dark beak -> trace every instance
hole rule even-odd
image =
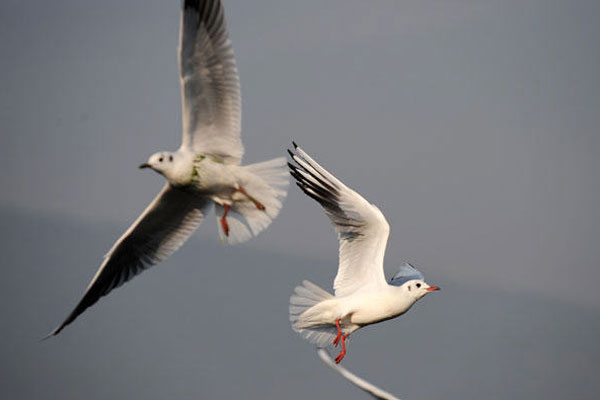
[[[142,169],[146,168],[150,168],[150,164],[146,163],[144,163],[140,165],[139,168]]]
[[[437,291],[441,289],[437,286],[430,286],[430,287],[425,290],[428,291]]]

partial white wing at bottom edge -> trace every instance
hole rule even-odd
[[[323,348],[317,348],[317,353],[323,362],[340,374],[343,377],[356,386],[377,399],[384,400],[400,400],[400,399],[361,378],[357,376],[338,364],[335,364],[328,352]]]

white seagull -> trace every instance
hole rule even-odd
[[[389,226],[382,212],[322,167],[294,143],[295,150],[288,152],[297,165],[288,164],[297,184],[306,194],[320,203],[337,232],[340,243],[338,272],[334,282],[335,296],[306,280],[301,285],[296,287],[290,299],[290,320],[294,330],[319,347],[342,344],[342,348],[335,360],[338,364],[346,354],[345,340],[351,333],[364,326],[394,318],[407,312],[415,302],[430,292],[440,289],[436,286],[431,286],[425,282],[422,274],[409,264],[404,264],[388,284],[385,279],[383,265],[385,250],[389,234]]]
[[[183,121],[183,137],[181,147],[175,152],[162,151],[154,154],[139,168],[151,168],[168,180],[162,190],[130,228],[120,237],[106,255],[102,264],[90,283],[83,297],[67,318],[49,336],[55,335],[103,296],[149,267],[166,259],[185,242],[201,223],[214,203],[216,211],[220,236],[224,242],[233,243],[244,241],[266,228],[278,214],[287,193],[288,181],[286,161],[283,157],[264,162],[243,166],[239,165],[244,151],[241,139],[241,105],[239,81],[232,45],[226,28],[223,6],[219,0],[184,0],[181,17],[179,65],[182,91]]]

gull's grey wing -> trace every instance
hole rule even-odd
[[[356,386],[372,396],[376,399],[383,400],[400,400],[400,399],[388,392],[387,392],[380,388],[357,376],[338,364],[335,364],[330,355],[324,348],[317,348],[317,352],[322,361],[337,372],[343,377]]]
[[[241,99],[239,81],[233,49],[226,26],[223,7],[219,0],[184,0],[183,5],[180,35],[180,74],[182,90],[183,124],[183,132],[182,147],[189,148],[197,154],[211,154],[217,156],[227,163],[239,164],[244,151],[240,136],[241,126]]]
[[[209,202],[191,194],[171,186],[167,183],[162,190],[137,220],[117,241],[106,255],[104,261],[88,286],[83,297],[69,315],[49,336],[56,335],[66,326],[72,322],[89,307],[96,303],[99,299],[151,266],[164,260],[179,248],[195,230],[202,221]]]
[[[299,166],[289,165],[292,175],[296,180],[298,186],[309,196],[321,204],[339,236],[339,263],[338,272],[334,281],[334,288],[336,296],[345,296],[363,289],[387,285],[383,269],[383,261],[389,233],[389,226],[381,211],[322,167],[300,148],[294,144],[296,153],[289,151],[292,158]]]

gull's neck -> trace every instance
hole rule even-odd
[[[400,315],[406,312],[418,299],[404,286],[398,286],[387,284],[384,295],[387,300],[388,307],[390,308],[390,313],[394,316]]]

